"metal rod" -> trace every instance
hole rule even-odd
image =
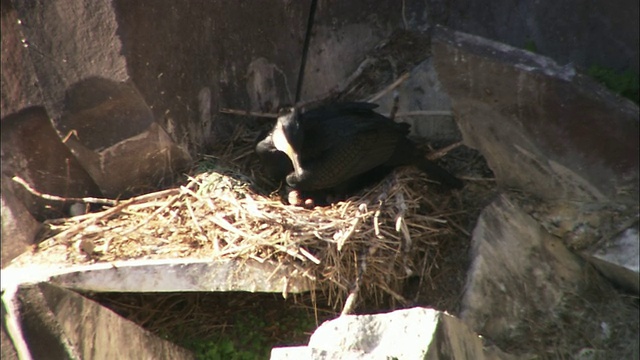
[[[304,77],[306,62],[308,51],[315,15],[317,4],[317,0],[311,0],[310,8],[305,37],[303,45],[303,49],[299,72],[297,84],[296,88],[295,103],[297,104],[300,100]]]

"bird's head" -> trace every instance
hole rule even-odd
[[[272,137],[274,145],[276,149],[285,153],[291,160],[296,174],[301,174],[301,169],[299,157],[303,142],[303,134],[299,120],[299,111],[294,107],[284,107],[279,112],[277,120]]]

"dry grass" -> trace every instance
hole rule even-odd
[[[275,193],[268,194],[261,190],[268,186],[268,180],[246,169],[260,169],[252,153],[252,144],[256,134],[241,126],[229,143],[218,151],[219,157],[207,157],[182,185],[118,202],[101,212],[48,222],[51,234],[55,234],[40,244],[37,250],[46,252],[48,248],[64,246],[68,249],[67,259],[76,264],[97,261],[106,262],[129,259],[175,258],[252,259],[259,261],[274,261],[293,266],[325,292],[333,306],[340,306],[362,271],[361,296],[378,301],[387,295],[403,304],[408,302],[401,295],[404,279],[413,274],[427,275],[432,266],[425,263],[426,248],[436,248],[441,241],[460,231],[455,219],[461,212],[452,206],[454,194],[432,191],[432,184],[424,174],[411,168],[399,169],[378,184],[344,201],[325,207],[306,209],[283,204]]]

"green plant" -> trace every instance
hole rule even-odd
[[[524,49],[531,52],[536,53],[538,52],[538,49],[536,44],[533,40],[529,39],[525,41]]]
[[[181,342],[184,347],[194,352],[197,359],[206,360],[220,360],[225,359],[238,360],[268,359],[272,347],[307,343],[309,333],[316,328],[315,317],[302,309],[291,308],[286,312],[277,314],[275,318],[266,314],[249,311],[241,312],[234,316],[232,324],[226,327],[224,331],[217,332],[206,339],[197,339]]]
[[[264,359],[266,354],[252,351],[253,350],[243,350],[236,348],[233,341],[228,338],[222,338],[217,341],[209,340],[207,341],[195,342],[186,345],[194,352],[197,359],[206,360],[247,360]],[[268,358],[268,353],[266,355]]]
[[[588,70],[588,75],[604,85],[611,90],[639,104],[640,97],[639,92],[639,78],[638,74],[630,70],[627,70],[623,72],[618,72],[610,68],[597,65],[593,65]]]

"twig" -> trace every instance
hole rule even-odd
[[[363,249],[357,257],[358,261],[356,279],[354,287],[350,293],[345,301],[345,304],[341,312],[341,316],[347,315],[353,312],[356,302],[361,286],[366,269],[366,265],[367,251]]]
[[[405,81],[409,78],[410,74],[409,72],[406,72],[390,85],[377,94],[367,100],[367,102],[374,102],[376,101],[388,93],[396,88]]]
[[[237,115],[248,116],[256,117],[273,118],[277,118],[278,116],[279,115],[273,113],[255,112],[250,111],[246,110],[242,110],[223,108],[218,111],[221,113]]]
[[[462,180],[471,181],[484,182],[482,181],[489,182],[494,182],[497,180],[494,178],[484,178],[476,177],[464,176],[460,176],[458,177]]]
[[[303,247],[299,247],[299,251],[306,257],[317,265],[318,265],[322,262],[320,260],[304,248]]]
[[[120,236],[124,236],[129,234],[133,232],[147,224],[156,216],[168,208],[176,202],[180,197],[179,193],[178,195],[174,195],[172,199],[171,199],[165,204],[157,209],[143,221],[139,223],[133,227],[123,232],[118,234]]]
[[[119,212],[123,209],[131,205],[144,201],[169,194],[179,193],[179,189],[170,189],[143,195],[142,196],[136,197],[120,203],[113,207],[101,212],[85,215],[86,219],[76,225],[65,230],[50,238],[49,241],[56,241],[53,239],[59,239],[76,233],[87,226],[92,224],[99,220],[107,217]]]
[[[79,137],[76,129],[74,129],[67,133],[67,134],[62,140],[63,143],[65,143],[70,139],[71,135],[74,135],[78,140],[79,138]]]
[[[413,111],[410,111],[397,113],[395,116],[398,117],[422,116],[451,116],[454,114],[450,111],[442,110],[417,110]]]
[[[464,145],[463,141],[460,141],[440,149],[429,154],[427,157],[430,160],[435,160],[440,158],[444,156],[450,151],[463,145]]]
[[[78,202],[100,204],[111,205],[115,205],[119,202],[116,200],[100,198],[87,197],[83,198],[67,198],[54,195],[46,194],[42,193],[35,189],[23,179],[17,176],[13,176],[12,180],[23,186],[27,190],[31,193],[46,200],[66,202]]]

